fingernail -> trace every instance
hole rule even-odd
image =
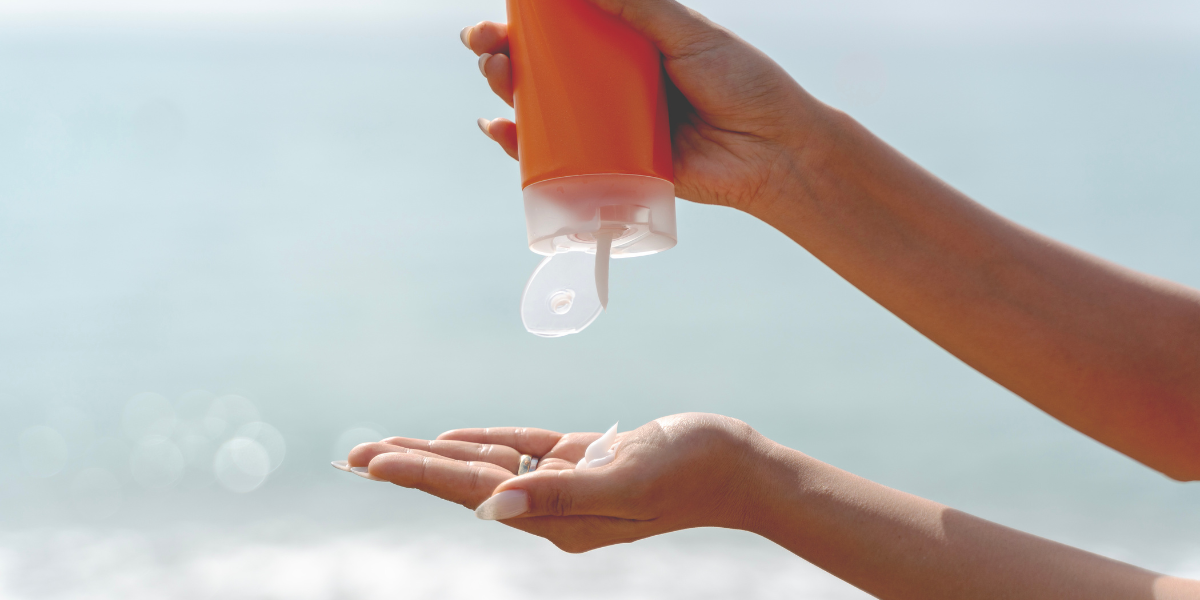
[[[465,46],[470,49],[469,39],[470,31],[473,26],[467,26],[462,29],[460,33],[460,39]]]
[[[476,508],[475,513],[480,520],[500,520],[512,518],[528,512],[529,508],[528,494],[523,490],[508,490],[494,495]]]
[[[369,473],[367,467],[351,467],[349,471],[359,476],[372,481],[384,481],[384,480],[374,476]]]
[[[488,53],[484,53],[479,56],[478,65],[481,73],[486,77],[487,75],[485,69],[486,62],[493,56]]]
[[[490,133],[489,128],[491,121],[487,119],[483,118],[479,118],[477,123],[482,132],[489,138],[494,140],[493,136]]]
[[[332,461],[331,464],[333,467],[340,470],[350,472],[350,467],[347,461]]]

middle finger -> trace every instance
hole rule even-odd
[[[508,56],[503,54],[485,54],[480,57],[479,66],[481,71],[486,78],[493,92],[511,107],[514,103],[513,98],[512,71],[511,64]]]
[[[485,462],[502,467],[516,474],[519,465],[521,453],[508,446],[496,444],[484,444],[462,441],[440,440],[427,440],[398,437],[392,437],[382,441],[386,444],[425,451],[456,460]]]
[[[446,460],[474,462],[512,476],[514,471],[490,461],[481,460],[477,457],[463,453],[458,456],[450,456],[418,447],[413,447],[390,443],[386,441],[362,444],[353,449],[348,456],[348,462],[350,467],[366,466],[377,456],[390,453],[401,453]]]

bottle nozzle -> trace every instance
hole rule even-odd
[[[545,337],[559,337],[579,332],[591,324],[604,309],[597,288],[597,263],[587,252],[571,251],[559,253],[545,258],[534,272],[526,286],[522,299],[521,315],[526,329],[532,333]],[[607,268],[603,279],[607,286]]]

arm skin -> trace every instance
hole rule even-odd
[[[752,530],[880,599],[945,599],[1007,598],[1027,600],[1105,599],[1178,600],[1200,598],[1200,582],[1164,576],[1010,528],[874,483],[817,461],[794,450],[775,445],[763,467],[763,520],[753,522]]]
[[[782,68],[744,41],[673,0],[589,0],[621,18],[657,44],[677,95],[671,109],[677,195],[698,202],[731,206],[752,214],[778,229],[899,318],[972,367],[1068,425],[1176,480],[1200,480],[1200,291],[1129,270],[1023,228],[976,203],[909,160],[846,115],[812,98]],[[481,57],[480,66],[494,92],[511,105],[512,89],[505,25],[482,23],[463,31],[464,42]],[[485,133],[517,158],[516,123],[501,119],[481,122]]]
[[[799,243],[852,284],[962,361],[1070,426],[1177,480],[1200,480],[1200,293],[1187,287],[1126,269],[1028,230],[984,208],[914,164],[845,115],[833,114],[820,149],[797,155],[795,170],[802,175],[751,211]]]
[[[615,461],[601,468],[578,471],[573,467],[599,433],[561,434],[545,430],[516,428],[465,429],[448,432],[431,441],[398,437],[357,447],[349,456],[349,466],[366,467],[371,476],[475,508],[497,493],[525,493],[524,513],[499,516],[504,524],[546,538],[565,551],[578,552],[693,527],[721,527],[756,532],[862,590],[884,600],[1086,600],[1200,600],[1200,582],[1161,575],[993,523],[863,479],[775,443],[736,419],[706,414],[684,414],[663,418],[618,436]],[[514,476],[521,453],[543,457],[536,472]]]

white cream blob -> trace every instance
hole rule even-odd
[[[612,426],[609,430],[587,447],[584,457],[577,463],[576,470],[583,469],[594,468],[606,465],[612,461],[615,457],[615,449],[614,444],[619,423]]]

